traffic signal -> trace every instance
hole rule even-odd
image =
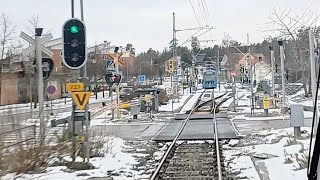
[[[113,74],[111,78],[112,83],[117,84],[115,85],[119,85],[120,82],[122,77],[120,74]]]
[[[83,66],[84,66],[87,60],[86,47],[86,29],[84,24],[81,20],[74,18],[71,19],[67,21],[66,21],[63,27],[63,61],[64,65],[70,69],[79,69]]]
[[[42,58],[42,66],[43,76],[43,80],[44,80],[48,79],[51,74],[52,71],[54,67],[54,61],[50,58]],[[33,61],[34,70],[35,74],[37,72],[36,61],[36,60]]]
[[[42,64],[43,68],[42,66],[43,76],[44,80],[48,79],[53,69],[54,65],[54,61],[50,58],[42,58]]]
[[[120,81],[121,83],[122,76],[119,74],[106,74],[105,77],[106,83],[107,81],[108,86],[112,86],[114,84],[119,85]]]
[[[111,77],[114,75],[112,74],[106,74],[105,76],[106,84],[107,82],[108,86],[112,86],[113,82],[112,83]]]

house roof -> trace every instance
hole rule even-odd
[[[254,64],[260,61],[264,61],[265,60],[265,56],[261,53],[248,53],[244,54],[240,53],[233,53],[229,55],[225,55],[223,59],[223,65],[225,66],[229,66],[229,63],[231,67],[233,67],[237,64],[242,64],[249,63],[245,61],[247,61],[247,57],[250,56],[250,60],[251,58],[253,64]]]
[[[192,56],[195,61],[195,63],[203,63],[203,62],[205,59],[207,54],[198,54],[197,56],[193,55]]]

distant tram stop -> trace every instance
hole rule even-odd
[[[157,112],[159,108],[159,101],[158,96],[160,92],[160,90],[152,88],[145,88],[143,89],[138,89],[133,92],[134,96],[141,99],[140,104],[140,112],[154,111]]]

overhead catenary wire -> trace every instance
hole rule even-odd
[[[197,21],[199,26],[201,26],[201,24],[199,20],[194,7],[191,0],[189,0],[189,2],[193,10],[193,12]]]
[[[207,25],[208,25],[207,16],[206,18],[204,7],[202,1],[203,0],[198,0],[198,4],[201,12],[202,18],[203,16],[204,24]]]

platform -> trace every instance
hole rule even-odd
[[[180,140],[214,140],[214,126],[212,120],[213,119],[199,119],[195,121],[189,121],[181,135],[179,139]],[[179,121],[173,120],[167,124],[158,134],[153,140],[156,141],[172,141],[177,133],[184,122],[185,121]],[[238,138],[234,131],[234,130],[231,123],[228,119],[224,118],[217,118],[218,134],[218,138],[221,139],[236,139]]]

